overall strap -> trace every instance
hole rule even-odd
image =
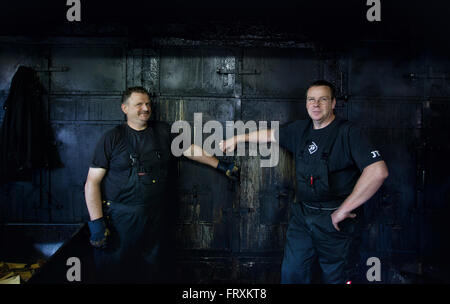
[[[119,126],[118,125],[119,131],[119,133],[121,138],[124,142],[127,150],[127,152],[129,155],[130,161],[130,165],[131,167],[138,166],[139,157],[138,153],[134,150],[129,138],[126,135],[126,126],[127,125],[123,124]]]
[[[312,125],[312,120],[310,119],[303,121],[299,128],[299,133],[302,134],[301,137],[300,146],[298,146],[300,149],[300,151],[304,151],[304,150],[307,145],[309,140],[307,136],[306,136]]]

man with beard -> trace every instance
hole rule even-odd
[[[133,87],[126,90],[123,95],[121,107],[127,118],[127,122],[107,131],[97,143],[85,186],[85,197],[90,217],[89,226],[91,234],[90,241],[95,248],[94,253],[97,282],[120,283],[149,283],[169,280],[163,276],[168,273],[162,258],[167,255],[166,248],[169,227],[167,225],[166,211],[172,202],[167,196],[174,191],[174,180],[171,174],[173,162],[171,151],[171,136],[169,127],[166,123],[148,120],[152,113],[149,93],[143,87]],[[183,153],[186,157],[224,172],[229,178],[236,178],[238,168],[231,164],[222,162],[208,154],[199,147],[193,145]]]

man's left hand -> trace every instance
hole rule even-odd
[[[217,168],[220,171],[224,173],[229,178],[234,181],[237,181],[239,178],[239,169],[235,164],[234,162],[230,163],[219,161]]]
[[[348,212],[342,211],[339,209],[338,209],[331,214],[332,223],[335,229],[339,231],[340,231],[338,224],[339,223],[347,218],[355,218],[356,216],[356,214]]]

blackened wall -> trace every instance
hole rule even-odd
[[[307,117],[304,101],[305,89],[312,80],[323,78],[334,82],[338,89],[337,114],[363,126],[387,163],[390,176],[374,197],[365,204],[365,225],[360,268],[363,280],[368,267],[365,263],[368,257],[379,257],[382,263],[382,283],[448,282],[449,264],[446,260],[450,250],[446,237],[449,231],[446,221],[450,199],[447,155],[450,149],[448,141],[450,91],[449,86],[450,64],[447,56],[417,41],[375,39],[326,44],[309,39],[297,29],[294,37],[257,28],[258,35],[237,36],[232,30],[237,28],[220,25],[205,38],[185,34],[183,39],[165,31],[156,38],[147,33],[139,39],[120,30],[106,38],[95,37],[94,31],[110,29],[92,27],[76,30],[76,35],[63,35],[46,38],[3,36],[0,41],[0,105],[7,98],[11,78],[20,64],[36,68],[47,91],[44,100],[64,168],[36,171],[32,181],[11,183],[0,187],[0,218],[2,223],[79,223],[88,219],[83,193],[84,183],[95,143],[104,131],[122,122],[124,118],[120,108],[120,95],[127,86],[143,85],[153,93],[154,118],[171,123],[178,120],[193,122],[194,113],[202,112],[204,121],[217,120],[225,126],[227,121],[278,121],[282,123]],[[260,157],[234,157],[241,168],[241,181],[234,185],[216,171],[183,159],[179,159],[179,179],[176,190],[179,202],[174,204],[173,216],[176,220],[177,276],[180,281],[205,283],[224,282],[278,283],[290,205],[295,196],[293,181],[293,158],[282,149],[277,168],[260,168]],[[191,25],[190,30],[204,33],[205,28]],[[81,32],[90,37],[77,37]]]

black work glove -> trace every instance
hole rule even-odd
[[[237,181],[239,178],[239,169],[235,164],[234,162],[230,163],[224,162],[219,160],[217,167],[218,170],[226,174],[227,177],[234,181]]]
[[[106,223],[104,217],[88,222],[89,228],[91,233],[90,240],[91,245],[96,248],[105,249],[107,246],[108,241],[110,234],[110,232],[106,225]]]

